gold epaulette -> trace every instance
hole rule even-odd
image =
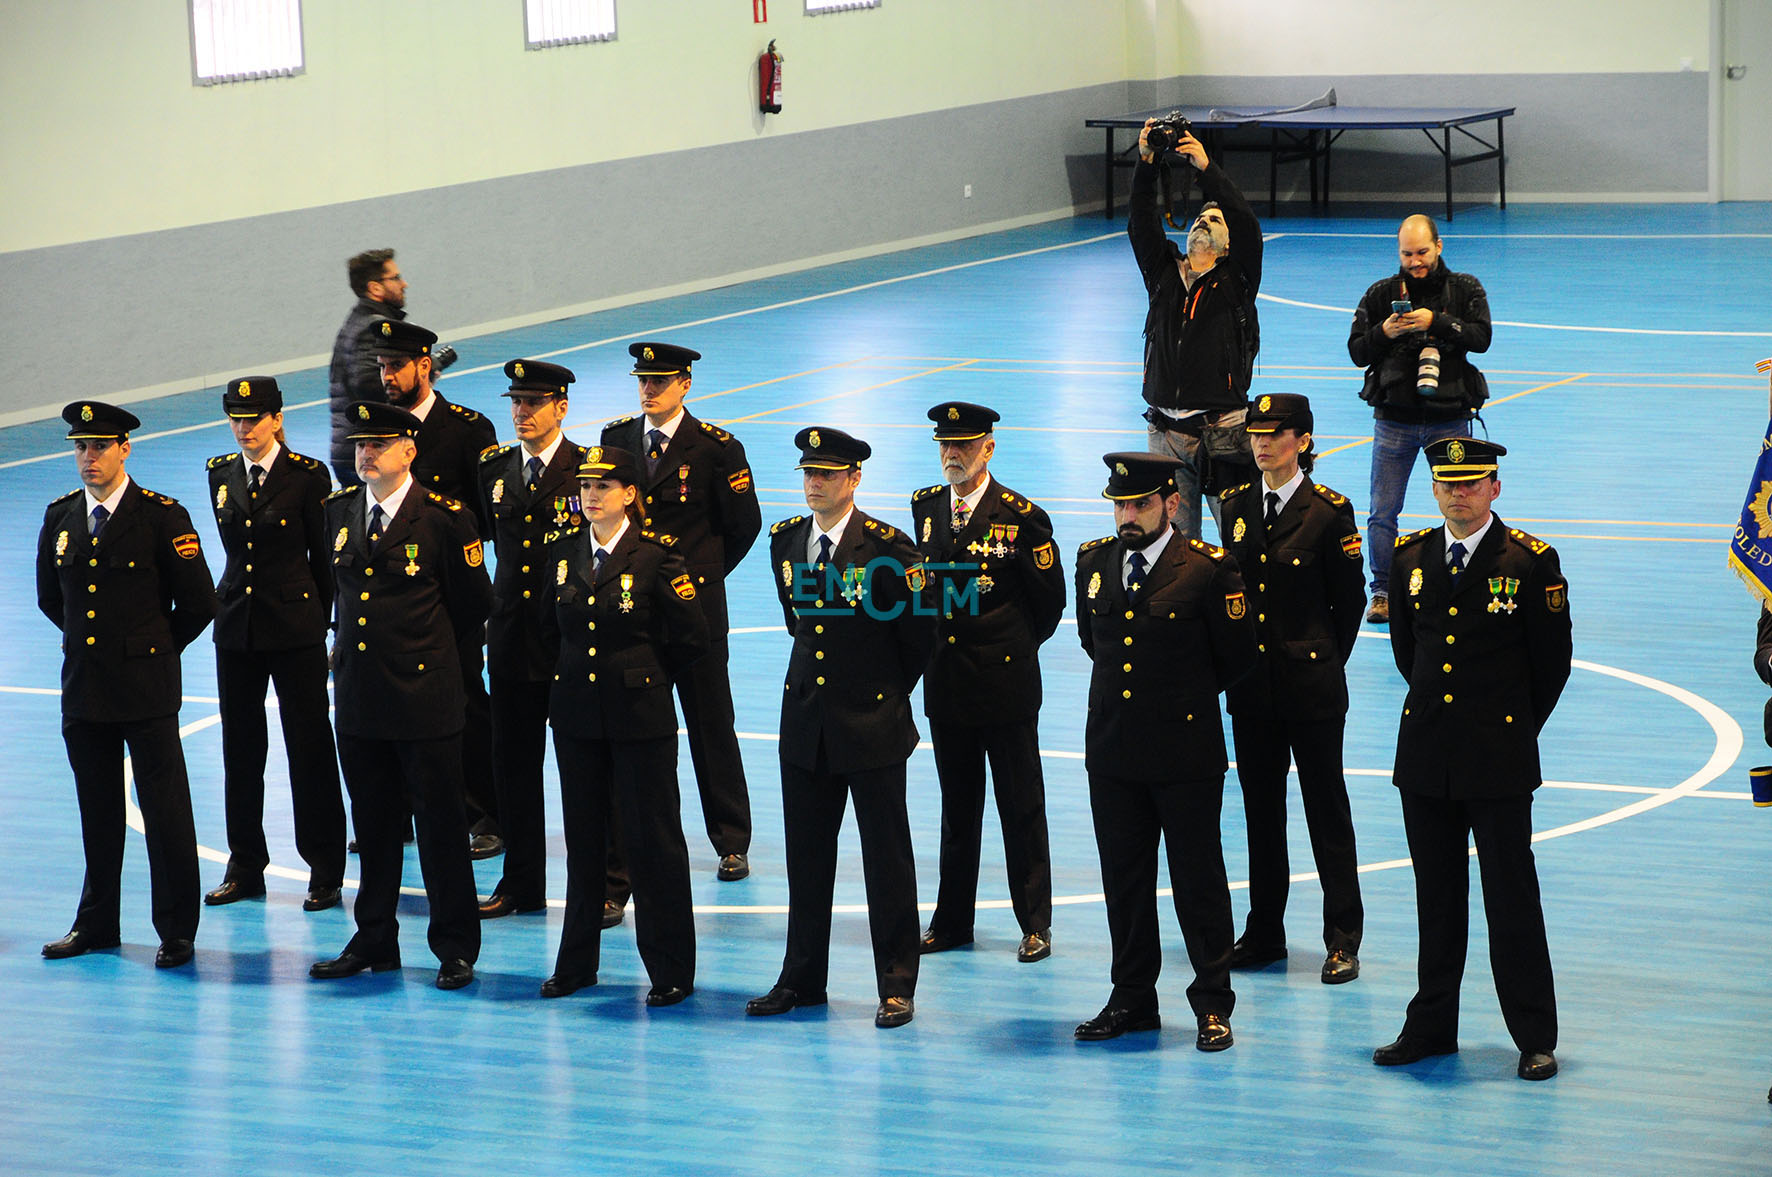
[[[1085,542],[1078,549],[1078,555],[1081,556],[1082,554],[1112,542],[1117,537],[1111,535]]]
[[[178,500],[157,492],[151,491],[144,488],[142,492],[144,499],[165,506],[178,506]]]
[[[1226,549],[1209,544],[1200,539],[1194,538],[1189,541],[1190,547],[1216,562],[1223,560],[1226,554]]]
[[[362,490],[362,484],[354,486],[341,488],[331,493],[326,497],[325,501],[329,502],[335,500],[341,499],[354,494]]]
[[[863,525],[865,529],[876,533],[883,539],[890,541],[897,536],[896,528],[873,519],[866,519]]]
[[[807,516],[800,515],[779,521],[771,526],[771,536],[787,528],[802,522]]]
[[[319,460],[293,451],[286,451],[291,461],[310,470],[325,470],[325,464]]]
[[[1399,535],[1395,541],[1395,548],[1400,549],[1425,538],[1438,529],[1434,527],[1430,527],[1405,535]]]
[[[75,489],[51,501],[51,506],[65,502],[74,498],[82,494],[84,489]]]
[[[458,512],[463,509],[462,503],[457,500],[433,491],[426,490],[426,495],[430,500],[451,511]]]
[[[1253,483],[1245,483],[1236,487],[1225,490],[1220,493],[1220,497],[1221,501],[1227,501],[1236,495],[1249,488]]]
[[[545,532],[543,539],[544,546],[553,544],[557,541],[575,536],[582,530],[582,526],[574,526],[560,530]]]
[[[489,447],[479,455],[479,460],[482,464],[505,455],[516,448],[516,443],[506,445]]]
[[[636,420],[638,415],[630,415],[608,422],[602,427],[604,432],[614,428],[622,427]]]
[[[206,464],[207,469],[212,470],[225,465],[240,456],[239,451],[214,457],[208,460]]]
[[[667,548],[673,547],[677,542],[676,537],[666,533],[656,533],[650,530],[642,529],[639,534],[643,538]]]
[[[912,496],[912,502],[920,502],[947,489],[946,484],[941,484],[923,488],[914,492]]]
[[[1030,501],[1009,490],[1002,490],[1001,495],[1003,501],[1010,505],[1017,513],[1024,515],[1032,514],[1033,505]]]
[[[699,421],[700,428],[722,445],[730,443],[733,439],[733,435],[725,430],[706,421]]]
[[[1347,497],[1322,484],[1314,484],[1314,489],[1319,496],[1338,508],[1349,503]]]
[[[471,421],[482,419],[483,415],[477,411],[452,401],[448,401],[448,408]]]
[[[1510,528],[1508,534],[1512,539],[1527,547],[1535,556],[1540,555],[1550,548],[1549,544],[1517,528]]]

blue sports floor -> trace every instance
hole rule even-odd
[[[1767,385],[1752,366],[1771,351],[1772,210],[1763,205],[1467,208],[1447,227],[1447,263],[1482,277],[1496,318],[1489,434],[1509,447],[1498,514],[1558,546],[1569,578],[1578,665],[1543,741],[1548,785],[1537,796],[1538,857],[1561,1004],[1560,1077],[1523,1084],[1493,996],[1481,919],[1474,920],[1459,1054],[1398,1071],[1373,1068],[1370,1051],[1394,1036],[1414,986],[1415,912],[1398,806],[1388,775],[1402,690],[1381,630],[1364,634],[1353,660],[1347,754],[1369,916],[1357,983],[1321,986],[1315,879],[1294,882],[1290,963],[1237,977],[1236,1048],[1220,1056],[1195,1052],[1180,934],[1166,911],[1163,1032],[1083,1045],[1070,1034],[1108,995],[1108,944],[1080,753],[1087,666],[1068,623],[1046,648],[1043,722],[1057,907],[1051,960],[1018,966],[994,815],[987,816],[978,945],[925,960],[911,1027],[878,1032],[856,842],[847,830],[828,1008],[747,1020],[742,1003],[770,986],[781,960],[786,892],[772,730],[786,650],[766,563],[755,551],[732,579],[734,693],[757,824],[749,881],[718,884],[682,755],[701,952],[698,992],[681,1007],[648,1011],[630,925],[606,935],[602,985],[565,1000],[541,1002],[561,912],[488,923],[477,984],[458,994],[434,990],[420,894],[406,901],[404,972],[319,984],[305,970],[349,938],[347,910],[305,915],[275,724],[266,822],[275,862],[269,899],[204,911],[194,968],[156,972],[141,838],[127,846],[123,949],[52,964],[37,949],[70,926],[82,873],[76,806],[58,729],[58,635],[35,610],[30,568],[43,503],[78,485],[59,421],[0,430],[0,627],[0,847],[7,897],[0,920],[0,1170],[10,1174],[407,1173],[560,1174],[1197,1173],[1728,1174],[1772,1172],[1772,812],[1748,804],[1747,767],[1763,761],[1751,598],[1725,567],[1725,548],[1767,417]],[[568,433],[588,443],[602,421],[635,410],[626,344],[661,337],[700,349],[690,409],[745,441],[770,521],[801,510],[790,437],[807,423],[838,425],[872,442],[860,504],[903,524],[910,492],[939,476],[924,409],[945,398],[985,401],[1004,413],[994,473],[1051,510],[1063,552],[1110,529],[1100,453],[1144,446],[1137,388],[1144,296],[1121,227],[1088,216],[464,341],[442,391],[509,424],[498,367],[511,356],[553,357],[579,373]],[[1258,390],[1307,392],[1317,412],[1320,480],[1366,504],[1370,421],[1343,345],[1354,300],[1395,265],[1395,212],[1269,220]],[[130,474],[189,503],[213,563],[220,552],[204,500],[203,458],[232,449],[215,390],[142,403]],[[213,661],[207,635],[187,651],[183,712],[206,887],[220,882],[225,849]],[[939,794],[927,749],[910,762],[921,898],[935,897]],[[326,455],[325,372],[284,379],[294,448]],[[1232,776],[1222,824],[1232,880],[1244,878],[1243,810]],[[1404,525],[1427,525],[1433,503],[1418,469]],[[549,894],[563,895],[565,858],[553,804]],[[1308,844],[1294,797],[1293,868],[1309,870]],[[413,319],[425,323],[424,274],[414,273]],[[498,879],[497,860],[478,864],[483,893]]]

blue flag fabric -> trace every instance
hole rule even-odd
[[[1729,564],[1764,606],[1772,607],[1772,421],[1769,422],[1749,484],[1729,552]]]

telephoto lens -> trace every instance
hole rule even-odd
[[[1429,345],[1422,348],[1419,356],[1418,377],[1418,394],[1424,397],[1432,398],[1438,395],[1440,368],[1440,352],[1436,346]]]
[[[439,374],[455,363],[459,357],[452,345],[437,345],[432,352],[432,362],[433,372]]]

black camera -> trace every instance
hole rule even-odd
[[[434,346],[431,354],[433,374],[439,375],[458,360],[458,356],[456,351],[452,346],[445,344]]]
[[[1154,121],[1146,135],[1146,142],[1149,150],[1155,155],[1161,155],[1175,150],[1181,138],[1192,133],[1192,122],[1179,111],[1172,112]]]

